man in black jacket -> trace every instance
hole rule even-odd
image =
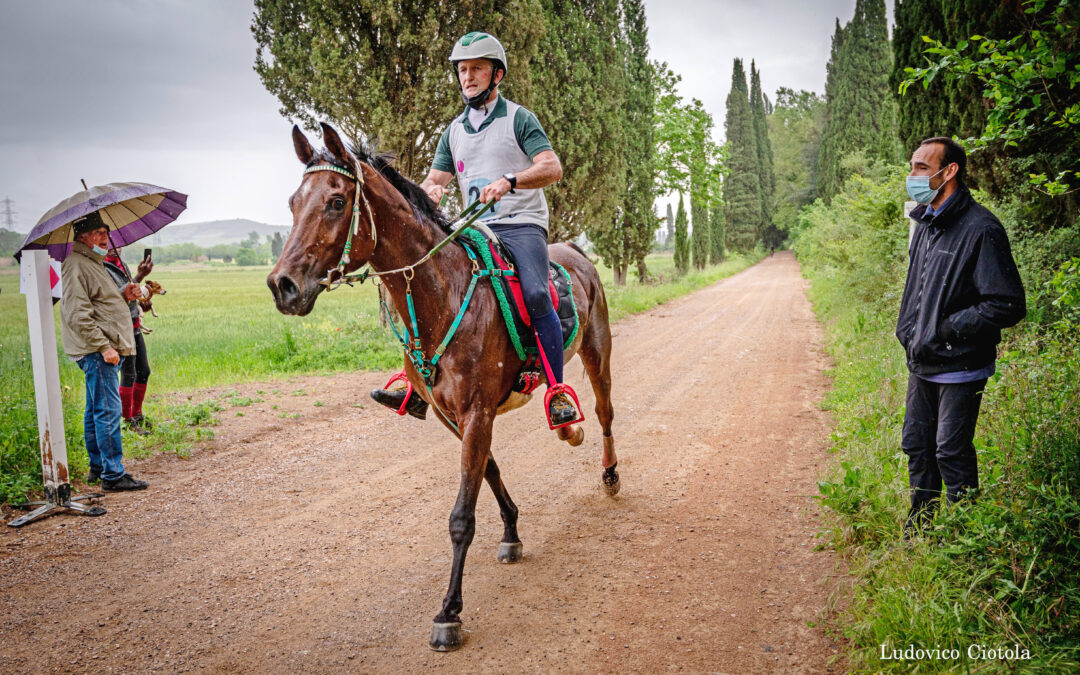
[[[933,514],[944,482],[947,498],[951,503],[978,487],[977,463],[973,440],[983,388],[995,369],[996,349],[1003,329],[1014,325],[1026,315],[1025,295],[1006,234],[997,217],[975,201],[963,181],[966,164],[965,152],[952,138],[938,137],[925,140],[913,154],[907,184],[908,194],[920,204],[910,214],[917,223],[909,248],[909,267],[895,335],[906,350],[909,377],[902,441],[903,451],[908,455],[911,507],[905,527],[905,536],[928,523]]]

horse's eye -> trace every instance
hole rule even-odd
[[[344,200],[340,198],[334,198],[331,202],[332,208],[336,210],[343,210],[345,206]]]

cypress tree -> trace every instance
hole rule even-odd
[[[731,250],[746,251],[754,247],[762,216],[760,178],[758,166],[758,155],[746,79],[741,59],[736,58],[734,62],[731,89],[727,98],[725,126],[730,171],[723,185],[723,197],[727,230],[726,247]]]
[[[663,246],[666,250],[672,248],[674,243],[674,218],[672,208],[670,203],[668,203],[666,209],[666,225],[665,236]]]
[[[775,179],[773,169],[773,155],[768,133],[766,106],[761,87],[760,74],[752,60],[751,67],[751,79],[750,102],[754,130],[757,144],[760,188],[761,188],[762,218],[758,233],[759,239],[772,224],[772,215],[775,190]]]
[[[589,227],[588,235],[594,242],[615,235],[606,231],[621,226],[620,203],[609,196],[623,194],[626,188],[625,117],[622,112],[626,97],[619,0],[599,0],[589,3],[580,3],[573,0],[541,0],[546,29],[539,45],[540,58],[534,60],[532,66],[533,99],[515,99],[535,112],[556,149],[565,170],[562,179],[545,192],[551,215],[549,234],[551,241],[560,241],[575,237]],[[512,80],[514,71],[512,51],[508,55]],[[506,10],[514,17],[518,14],[507,6]],[[608,252],[621,250],[613,246]]]
[[[826,90],[826,124],[822,140],[818,174],[819,192],[827,201],[841,188],[845,177],[841,167],[842,158],[860,150],[870,159],[897,161],[900,157],[896,123],[896,104],[890,92],[889,79],[892,68],[891,48],[888,39],[884,0],[856,0],[855,12],[851,21],[842,28],[837,21],[827,73]]]
[[[711,245],[711,229],[709,219],[709,209],[707,203],[691,198],[691,209],[692,227],[691,238],[692,258],[695,269],[704,269],[708,262]]]
[[[675,222],[675,244],[674,261],[677,271],[680,275],[686,273],[689,268],[689,245],[687,233],[687,216],[684,205],[683,195],[680,193],[678,207]]]
[[[713,205],[710,211],[710,225],[711,235],[710,240],[711,244],[710,261],[713,264],[717,264],[723,261],[726,255],[725,246],[726,233],[725,228],[724,212],[722,204],[717,203]]]

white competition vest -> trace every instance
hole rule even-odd
[[[521,106],[505,99],[507,115],[493,119],[479,132],[471,134],[464,129],[465,112],[454,120],[450,128],[448,143],[454,163],[460,191],[466,205],[477,199],[483,187],[508,173],[518,173],[530,167],[533,161],[519,146],[514,129],[514,118]],[[489,225],[527,223],[536,224],[547,230],[549,217],[548,206],[542,189],[529,189],[515,188],[514,193],[507,193],[495,205],[494,211],[485,215],[481,220]]]

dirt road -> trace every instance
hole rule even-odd
[[[495,500],[485,486],[477,506],[477,532],[466,564],[463,617],[466,643],[460,651],[443,655],[427,649],[428,635],[448,580],[451,549],[446,525],[458,486],[458,444],[437,422],[400,418],[369,402],[366,392],[386,376],[361,374],[238,387],[243,396],[263,390],[263,403],[225,410],[214,441],[195,450],[189,459],[164,456],[129,463],[129,470],[152,483],[147,492],[106,496],[104,517],[57,516],[19,530],[0,527],[0,672],[415,672],[425,670],[484,672],[819,672],[843,668],[828,663],[841,649],[815,627],[837,574],[832,554],[814,551],[816,479],[826,464],[827,416],[817,408],[826,387],[821,337],[793,256],[777,254],[735,277],[649,312],[624,319],[614,327],[614,428],[623,492],[610,499],[599,488],[600,436],[580,361],[569,362],[566,373],[589,414],[584,445],[572,449],[546,430],[538,401],[498,419],[493,447],[508,489],[520,508],[525,557],[517,565],[500,565],[495,557],[502,529]]]

